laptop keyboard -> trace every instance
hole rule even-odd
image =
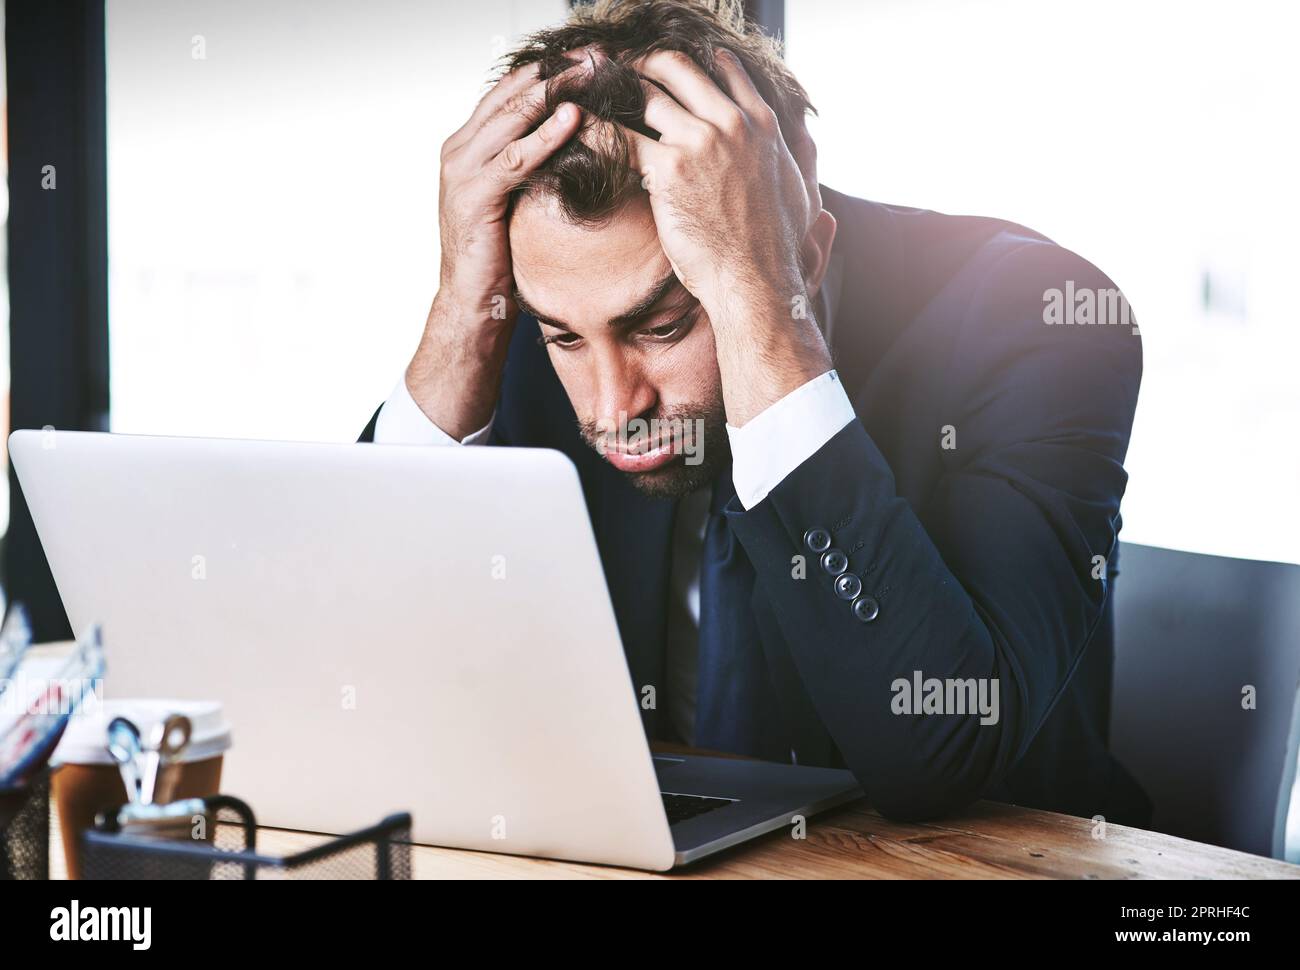
[[[732,799],[728,799],[660,792],[670,826],[734,803]]]

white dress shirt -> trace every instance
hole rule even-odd
[[[834,369],[795,389],[739,428],[726,425],[732,456],[732,475],[739,502],[747,510],[759,505],[776,486],[855,418],[855,413]],[[693,742],[697,675],[700,583],[700,560],[712,489],[706,486],[679,501],[672,540],[666,642],[666,660],[670,720],[681,739]],[[442,431],[415,403],[402,377],[381,410],[376,423],[374,441],[379,444],[470,445],[487,442],[493,422],[459,441]],[[830,269],[819,293],[817,318],[829,345],[842,275],[842,260],[832,252]]]

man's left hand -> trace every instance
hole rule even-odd
[[[624,127],[634,163],[648,192],[660,242],[678,278],[708,312],[717,344],[728,421],[737,427],[803,383],[831,369],[829,355],[814,321],[798,256],[814,217],[806,183],[783,138],[775,112],[760,96],[738,60],[726,52],[718,52],[719,69],[725,92],[686,54],[662,50],[639,61],[637,70],[673,95],[644,80],[647,126],[661,133],[658,141]]]

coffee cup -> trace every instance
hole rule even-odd
[[[159,804],[183,798],[201,798],[219,794],[223,756],[231,744],[231,736],[219,702],[148,700],[110,700],[72,718],[53,756],[52,795],[58,816],[68,876],[73,879],[81,878],[79,852],[82,833],[93,825],[97,813],[114,810],[131,800],[118,767],[107,747],[107,728],[114,718],[126,717],[139,728],[141,738],[147,741],[156,726],[173,714],[185,715],[192,722],[189,744],[158,772],[154,801]]]

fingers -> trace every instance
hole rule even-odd
[[[718,69],[725,89],[735,103],[751,118],[757,119],[771,113],[771,109],[758,92],[747,72],[737,57],[726,49],[716,49],[715,53]]]
[[[657,51],[642,58],[632,65],[644,76],[658,82],[693,115],[728,131],[739,119],[740,111],[737,104],[713,82],[700,66],[686,54],[678,51]]]
[[[483,95],[468,120],[446,140],[444,151],[459,147],[477,132],[484,122],[499,110],[509,99],[537,82],[540,69],[539,63],[532,63],[512,71],[500,79]]]
[[[646,125],[661,134],[665,141],[680,142],[691,132],[703,127],[700,120],[656,85],[642,78],[641,82],[645,103],[644,117]]]
[[[444,142],[443,155],[469,147],[480,165],[493,157],[535,121],[551,79],[540,79],[540,64],[535,62],[519,68],[502,77],[482,98],[465,124]],[[564,53],[574,63],[559,74],[576,69],[591,70],[586,47]]]
[[[485,164],[497,155],[511,142],[519,138],[536,123],[545,103],[547,81],[540,80],[512,95],[499,105],[498,109],[481,123],[477,130],[473,132],[460,150],[466,155],[468,164],[473,167]]]
[[[534,131],[522,138],[509,142],[491,162],[485,173],[496,185],[498,190],[509,190],[524,180],[572,136],[579,126],[582,112],[573,104],[560,104],[552,115]]]

